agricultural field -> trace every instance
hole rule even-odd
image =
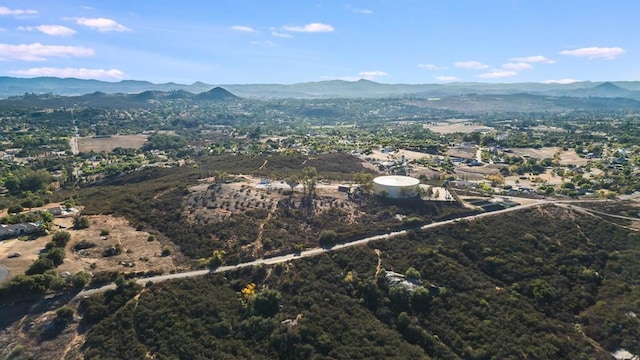
[[[493,131],[494,128],[487,126],[479,125],[470,123],[465,120],[457,121],[440,122],[433,124],[425,124],[423,127],[433,132],[441,134],[467,133],[478,132],[484,132]]]
[[[82,153],[92,152],[110,152],[116,148],[125,148],[136,149],[141,148],[143,144],[147,141],[148,135],[114,135],[109,137],[80,137],[73,140],[77,142],[77,150]]]

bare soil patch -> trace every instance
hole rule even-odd
[[[431,158],[435,155],[408,150],[400,149],[394,152],[390,153],[384,153],[378,150],[373,150],[371,155],[367,157],[383,161],[385,160],[396,159],[400,159],[413,160],[425,158]]]
[[[558,147],[543,147],[538,149],[532,148],[513,148],[511,149],[514,155],[529,157],[537,159],[553,158],[555,154],[562,151],[562,149]]]
[[[561,185],[564,182],[561,176],[554,175],[551,169],[547,169],[544,173],[537,175],[531,175],[527,174],[523,175],[517,175],[505,177],[505,185],[510,185],[516,188],[518,187],[531,188],[536,188],[546,182],[548,185],[557,186]]]
[[[480,131],[493,131],[494,128],[486,126],[479,125],[475,125],[467,122],[457,122],[455,123],[436,123],[436,125],[430,125],[426,124],[423,127],[433,132],[444,134],[459,133],[468,133]]]
[[[159,271],[166,272],[175,269],[171,256],[162,257],[162,244],[157,241],[147,241],[150,234],[142,231],[137,231],[131,227],[126,219],[105,215],[89,216],[90,228],[79,230],[71,230],[72,218],[55,219],[52,234],[38,238],[34,240],[22,241],[17,239],[0,242],[0,264],[10,271],[5,281],[25,272],[38,257],[52,237],[55,231],[62,230],[71,232],[71,239],[65,248],[66,252],[65,262],[56,269],[60,272],[67,272],[74,274],[81,271],[90,272],[108,271],[129,272]],[[110,247],[119,244],[122,248],[122,254],[104,258],[103,252]],[[74,251],[73,246],[83,240],[96,244],[93,248],[78,251]],[[21,256],[14,258],[7,257],[14,252],[20,252]],[[109,231],[108,236],[101,235],[102,230]]]
[[[50,241],[52,236],[41,237],[35,240],[24,241],[16,239],[6,240],[0,243],[0,265],[1,265],[8,269],[8,275],[2,282],[7,281],[20,274],[23,274],[38,257],[40,251],[44,249],[45,244]],[[20,257],[8,258],[11,253],[21,253]]]
[[[571,165],[582,166],[586,165],[589,161],[588,159],[578,156],[574,149],[570,149],[565,151],[558,147],[544,147],[539,149],[529,148],[515,148],[511,149],[514,155],[525,156],[537,159],[553,158],[556,153],[559,153],[560,165]]]
[[[469,180],[479,180],[483,179],[487,175],[498,174],[499,170],[498,166],[494,165],[475,166],[471,166],[460,164],[455,167],[455,173],[458,178],[465,178]]]
[[[90,151],[99,152],[104,151],[109,152],[116,148],[129,148],[134,149],[141,148],[142,146],[147,140],[148,135],[116,135],[106,138],[82,137],[76,139],[78,146],[78,150],[85,153]]]
[[[90,228],[78,230],[70,230],[72,238],[67,247],[67,256],[64,263],[58,267],[58,271],[67,271],[73,274],[80,271],[94,272],[103,271],[135,272],[156,271],[168,272],[176,269],[170,256],[165,257],[161,256],[162,246],[158,240],[148,241],[149,233],[135,230],[126,219],[122,218],[104,215],[89,216]],[[108,257],[103,257],[103,252],[109,248],[120,244],[122,248],[121,254]],[[94,243],[95,247],[83,250],[74,251],[73,246],[83,240]],[[108,235],[100,235],[103,230],[108,231]]]

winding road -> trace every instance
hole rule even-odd
[[[138,284],[143,285],[149,282],[162,282],[168,280],[201,276],[214,273],[222,273],[260,264],[271,265],[309,257],[340,250],[346,248],[363,245],[373,241],[387,239],[407,234],[407,230],[402,230],[355,240],[348,242],[335,245],[331,247],[321,247],[309,249],[298,253],[294,253],[270,258],[263,258],[248,262],[233,265],[221,266],[214,269],[198,270],[143,278],[135,280]],[[542,205],[549,204],[580,211],[594,215],[590,209],[578,208],[569,204],[584,202],[584,200],[557,200],[535,199],[527,203],[505,209],[456,218],[448,220],[427,224],[420,227],[421,230],[425,230],[439,227],[463,221],[470,221],[511,212]],[[85,290],[78,293],[75,298],[88,296],[116,288],[116,284],[109,284],[99,288]],[[601,201],[605,202],[610,200],[588,200],[591,201]],[[508,197],[504,197],[513,200],[517,198]],[[639,230],[630,228],[629,230],[637,231]],[[628,218],[634,220],[640,220],[640,219]]]
[[[364,245],[372,241],[387,239],[407,234],[407,230],[402,230],[355,240],[348,242],[335,245],[331,247],[322,247],[314,248],[295,253],[269,258],[263,258],[248,262],[233,265],[221,266],[214,269],[198,270],[143,278],[135,280],[138,284],[143,285],[149,282],[160,282],[168,280],[186,278],[200,276],[213,273],[220,273],[261,264],[269,265],[281,263],[335,251],[350,247]],[[554,202],[546,200],[536,200],[530,203],[524,204],[501,210],[462,217],[428,224],[420,227],[421,230],[425,230],[452,224],[463,220],[470,221],[486,217],[493,216],[537,206],[544,204],[553,204]],[[78,293],[75,298],[88,296],[116,288],[116,284],[109,284],[99,288],[85,290]]]

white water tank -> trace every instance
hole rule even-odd
[[[374,192],[380,196],[394,199],[413,198],[419,196],[419,180],[415,178],[407,176],[402,176],[391,175],[387,176],[383,176],[377,177],[373,180],[374,184]]]

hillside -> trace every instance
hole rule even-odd
[[[242,98],[400,98],[408,96],[429,97],[444,97],[470,94],[485,95],[508,95],[522,93],[545,96],[590,97],[619,97],[640,100],[640,82],[592,82],[586,81],[567,84],[543,83],[479,83],[469,82],[437,84],[386,84],[365,80],[352,81],[334,80],[289,84],[220,84],[216,85],[199,82],[188,84],[167,83],[157,84],[145,81],[124,80],[119,82],[48,77],[28,78],[0,77],[0,99],[27,93],[75,96],[101,91],[111,94],[115,93],[134,94],[150,91],[185,91],[196,94],[206,92],[217,87],[221,87]]]
[[[569,95],[555,96],[524,92],[501,94],[482,94],[474,93],[466,95],[439,95],[435,98],[428,97],[434,94],[417,93],[412,95],[403,94],[416,106],[449,113],[455,111],[468,114],[505,113],[533,113],[537,112],[550,113],[584,111],[640,112],[640,98],[636,99],[627,95],[635,93],[618,87],[604,84],[594,88],[574,90]],[[232,85],[227,88],[216,87],[203,93],[196,94],[183,90],[173,90],[169,91],[149,90],[133,94],[96,91],[85,95],[67,96],[48,94],[35,94],[29,93],[0,100],[0,109],[19,109],[26,106],[38,108],[76,108],[80,107],[118,109],[147,109],[166,105],[210,103],[225,104],[241,101],[245,103],[271,105],[283,100],[271,99],[255,99],[240,97]],[[307,117],[338,118],[346,115],[346,109],[339,103],[347,100],[351,90],[337,91],[343,98],[330,100],[339,105],[329,104],[322,104],[315,107],[292,107],[286,108],[290,113]],[[371,100],[364,97],[381,97],[398,96],[391,93],[371,93],[364,90],[352,90],[362,95],[360,99],[352,100],[364,104]],[[303,99],[299,102],[320,102],[325,101],[320,99]],[[385,99],[383,100],[402,102],[406,99]],[[277,97],[279,93],[268,90],[263,90]],[[290,97],[303,96],[299,94],[287,93]],[[377,84],[383,89],[386,85]]]
[[[637,278],[640,247],[638,235],[604,220],[552,206],[471,222],[464,222],[426,232],[413,232],[403,238],[387,240],[281,265],[256,267],[232,273],[152,285],[145,289],[123,283],[118,290],[84,300],[80,306],[82,328],[95,323],[76,343],[65,349],[68,358],[139,358],[150,355],[159,358],[193,358],[318,359],[341,358],[386,359],[462,359],[519,358],[612,359],[610,352],[622,348],[636,353],[640,351],[640,324],[635,315],[639,312]],[[28,341],[39,341],[39,349],[55,349],[54,341],[39,336],[45,324],[37,321],[31,329],[17,329]],[[411,291],[403,285],[392,285],[384,276],[392,271],[410,276],[418,287]],[[67,341],[74,338],[76,323],[60,334],[57,341]],[[22,354],[27,355],[36,347],[23,347]]]

